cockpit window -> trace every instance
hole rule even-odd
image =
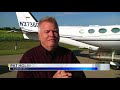
[[[112,31],[114,33],[118,33],[120,30],[119,28],[112,28],[111,32]]]
[[[98,30],[100,31],[98,32],[102,33],[106,33],[108,31],[104,28],[102,28]]]
[[[92,34],[93,33],[96,31],[93,29],[89,29],[88,32]]]

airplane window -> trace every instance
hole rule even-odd
[[[89,29],[88,32],[90,33],[94,33],[96,31],[93,29]]]
[[[112,28],[111,32],[112,31],[114,33],[118,33],[120,30],[119,28]]]
[[[104,33],[108,31],[104,28],[103,28],[99,29],[99,31],[100,33]]]
[[[82,34],[84,33],[84,30],[82,29],[78,32]]]

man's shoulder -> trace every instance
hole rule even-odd
[[[40,46],[36,46],[32,48],[25,52],[25,54],[31,54],[39,50]]]
[[[69,49],[64,47],[58,46],[59,51],[60,51],[63,52],[61,51],[66,52],[73,52]]]
[[[27,51],[30,52],[35,50],[38,50],[40,47],[41,46],[36,46],[32,48]]]

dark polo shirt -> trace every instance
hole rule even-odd
[[[23,56],[20,61],[20,63],[47,63],[45,64],[50,63],[80,63],[76,57],[73,53],[72,51],[62,47],[58,46],[53,53],[48,52],[44,47],[40,45],[40,46],[35,47],[27,51]],[[57,71],[18,71],[17,76],[17,78],[52,78],[53,76],[56,72]],[[72,78],[86,78],[86,77],[83,71],[70,71],[72,74]]]

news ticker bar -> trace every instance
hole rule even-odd
[[[59,70],[74,71],[90,71],[105,70],[110,70],[110,64],[35,64],[31,63],[33,64],[28,63],[30,64],[22,63],[23,64],[11,63],[13,64],[8,64],[9,70],[12,71],[54,71]]]

